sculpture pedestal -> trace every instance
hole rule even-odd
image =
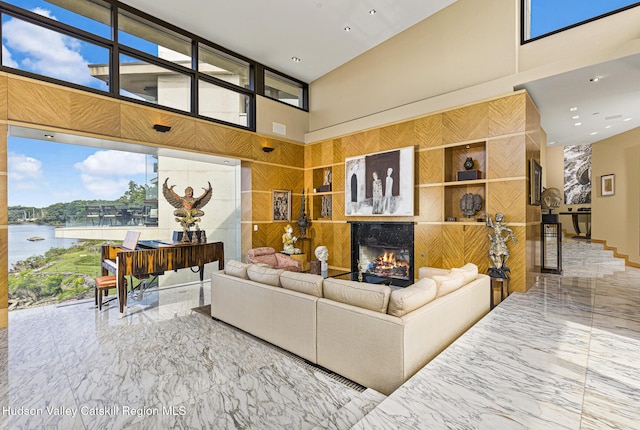
[[[191,243],[195,233],[198,243],[206,243],[206,234],[204,230],[199,230],[197,231],[187,231],[189,241],[187,242]],[[182,242],[183,236],[184,231],[174,231],[172,239],[173,242]]]

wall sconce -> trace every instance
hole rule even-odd
[[[163,133],[168,132],[171,130],[171,127],[169,126],[158,124],[154,124],[153,127],[156,131]]]
[[[265,153],[269,153],[273,151],[276,148],[270,147],[265,146],[265,147],[262,148],[262,149]]]

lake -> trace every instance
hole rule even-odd
[[[79,239],[65,238],[55,238],[55,228],[52,226],[28,224],[20,225],[8,225],[8,257],[9,269],[11,269],[13,263],[24,260],[29,257],[35,255],[44,255],[46,251],[53,247],[62,248],[67,248],[77,243]],[[27,239],[34,236],[41,237],[45,239],[40,241],[28,241]]]

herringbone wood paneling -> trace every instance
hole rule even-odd
[[[6,75],[4,76],[0,76],[0,119],[5,120],[8,114],[7,108],[8,110],[7,102],[8,104],[8,79]]]
[[[345,201],[344,192],[334,192],[332,196],[332,219],[335,221],[343,221],[346,219],[345,212]]]
[[[444,181],[443,174],[444,176],[443,164],[443,149],[437,149],[435,150],[421,151],[417,153],[416,160],[417,163],[416,170],[418,178],[416,183],[421,184],[440,183]]]
[[[510,268],[511,280],[510,287],[512,291],[526,292],[528,288],[526,282],[527,275],[526,258],[526,227],[522,226],[518,226],[514,227],[511,227],[518,241],[517,243],[508,242],[510,257],[506,264]]]
[[[115,100],[77,93],[70,93],[70,125],[72,129],[109,136],[120,136],[121,123],[120,122],[120,103]]]
[[[196,145],[198,150],[204,152],[208,152],[235,157],[246,157],[251,158],[253,152],[251,135],[248,133],[203,121],[196,121]]]
[[[151,108],[143,107],[127,103],[122,103],[120,107],[121,121],[121,132],[122,138],[138,142],[146,142],[155,144],[165,147],[176,149],[197,150],[195,138],[195,128],[196,120],[185,116],[170,113]],[[172,127],[171,131],[167,133],[159,133],[153,129],[153,124],[160,124]]]
[[[442,145],[443,141],[443,131],[442,114],[435,114],[425,117],[416,119],[413,121],[414,125],[416,143],[421,148],[433,147]]]
[[[253,246],[253,223],[241,223],[241,260],[246,263],[246,257],[247,253]]]
[[[525,135],[520,135],[507,138],[501,138],[489,141],[487,149],[489,159],[490,159],[488,174],[489,179],[516,177],[524,177],[527,173],[527,165],[525,145]]]
[[[470,262],[477,265],[480,273],[487,273],[489,264],[488,253],[490,243],[488,236],[489,230],[484,223],[477,223],[480,225],[474,226],[465,226],[464,229],[465,236],[464,251],[464,258],[465,262]]]
[[[7,173],[7,167],[8,169],[7,160],[7,145],[6,145],[8,133],[8,128],[6,124],[0,124],[0,143],[0,160],[0,175]],[[0,220],[0,224],[2,224],[2,220]],[[2,192],[7,192],[7,189]]]
[[[339,267],[350,268],[351,262],[351,246],[350,239],[351,241],[350,225],[346,224],[337,224],[332,224],[333,244],[333,249],[334,257],[332,265]]]
[[[418,193],[418,206],[417,217],[419,221],[426,222],[443,222],[444,200],[444,194],[441,187],[421,187],[417,189]]]
[[[541,126],[541,121],[539,112],[531,99],[527,93],[526,102],[526,132],[527,136],[539,145],[546,143],[547,142],[543,142],[543,136],[544,132]]]
[[[524,223],[526,220],[526,211],[525,200],[528,196],[526,185],[526,180],[519,180],[499,182],[491,182],[487,184],[487,212],[493,216],[499,212],[505,215],[507,222],[518,223]]]
[[[273,221],[272,202],[272,196],[271,192],[254,191],[251,193],[251,197],[252,217],[253,221],[268,222]]]
[[[384,151],[391,150],[412,145],[414,145],[415,139],[415,133],[413,121],[404,122],[380,128],[380,141],[379,150]]]
[[[512,96],[500,98],[489,102],[489,136],[496,136],[525,131],[526,123],[526,96],[523,92]]]
[[[414,255],[415,253],[414,273],[417,278],[419,267],[443,267],[443,237],[441,225],[417,224],[414,229]]]
[[[488,134],[488,117],[489,109],[487,103],[481,103],[476,105],[467,106],[449,111],[443,113],[443,144],[453,143],[486,138]]]
[[[332,167],[332,191],[344,191],[345,185],[345,164],[337,164]]]
[[[287,190],[291,190],[295,192],[301,193],[304,186],[303,182],[304,174],[304,170],[293,168],[289,168],[285,166],[275,166],[267,164],[257,163],[253,163],[252,178],[252,189],[264,191],[274,189]]]
[[[65,128],[69,128],[70,122],[70,95],[71,91],[59,88],[52,85],[12,77],[8,77],[8,100],[7,98],[8,119],[18,121],[23,121],[27,123],[44,125]]]
[[[342,144],[344,156],[346,158],[363,155],[367,153],[366,149],[365,140],[365,136],[363,132],[350,135],[342,138]]]
[[[447,268],[460,267],[467,263],[464,261],[465,255],[465,244],[464,239],[465,233],[462,225],[450,224],[445,224],[443,227],[443,253],[442,267]]]
[[[344,160],[344,152],[343,141],[340,137],[340,139],[334,139],[333,142],[333,158],[332,163],[342,163]]]

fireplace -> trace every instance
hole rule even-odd
[[[359,263],[366,281],[368,279],[377,282],[389,279],[392,285],[404,287],[412,284],[414,280],[414,224],[410,222],[351,222],[351,271],[357,272]]]

